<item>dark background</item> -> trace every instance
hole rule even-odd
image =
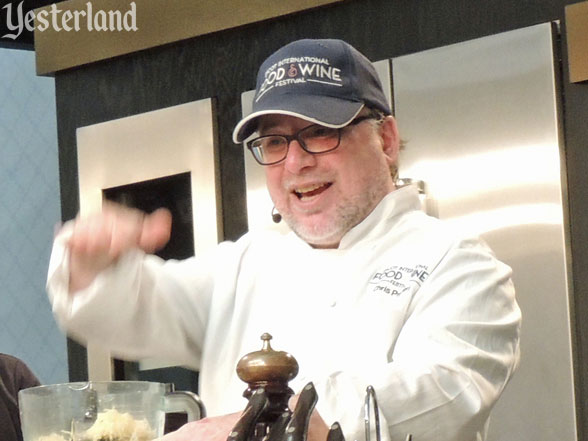
[[[9,4],[11,6],[12,16],[10,23],[13,27],[17,25],[16,12],[21,2],[21,0],[0,0],[0,47],[34,50],[34,33],[25,29],[15,40],[1,37],[7,34],[16,34],[19,32],[8,28],[8,21],[7,17]],[[57,2],[49,0],[22,0],[22,7],[24,17],[28,12],[37,8],[46,6]]]
[[[300,38],[340,38],[349,42],[373,60],[379,60],[551,21],[560,21],[562,29],[561,49],[562,63],[561,87],[563,111],[562,131],[569,194],[564,195],[569,206],[569,235],[572,271],[571,309],[579,440],[588,439],[588,374],[588,320],[582,320],[588,313],[588,216],[588,190],[586,184],[588,165],[588,83],[572,84],[568,83],[564,12],[565,5],[577,2],[561,0],[349,0],[344,2],[276,19],[204,36],[55,74],[62,209],[63,220],[74,218],[78,210],[78,186],[75,129],[79,127],[210,97],[215,99],[218,151],[224,239],[236,239],[247,230],[243,150],[231,142],[231,133],[241,114],[240,93],[254,88],[257,68],[268,55],[287,42]],[[70,341],[70,376],[72,381],[86,378],[85,351]],[[26,5],[45,5],[46,1],[25,1]],[[31,46],[32,42],[24,40],[18,44]]]

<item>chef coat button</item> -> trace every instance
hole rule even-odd
[[[335,307],[337,303],[336,300],[335,300],[331,301],[331,302],[329,306],[331,307]]]

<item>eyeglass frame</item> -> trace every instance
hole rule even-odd
[[[322,126],[319,124],[311,124],[302,128],[292,135],[282,134],[268,134],[256,137],[250,140],[245,143],[247,147],[258,164],[265,166],[275,165],[284,161],[287,157],[289,151],[289,147],[292,141],[296,140],[302,149],[309,154],[316,155],[331,152],[335,150],[340,146],[341,140],[341,131],[346,128],[357,125],[366,120],[374,119],[378,122],[382,122],[386,115],[376,110],[372,109],[369,114],[357,117],[350,121],[347,125],[338,128],[334,128],[337,132],[337,142],[335,146],[329,149],[318,152],[309,151],[304,141],[299,138],[300,133],[314,126],[330,128],[327,126]],[[262,138],[273,136],[285,138],[287,142],[284,157],[280,160],[268,163],[264,163],[260,161],[253,151],[252,143]]]

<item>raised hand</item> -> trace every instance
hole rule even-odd
[[[70,277],[69,292],[73,293],[88,286],[98,274],[112,264],[125,252],[136,247],[148,253],[152,253],[163,247],[168,242],[171,232],[171,213],[166,209],[159,209],[150,214],[109,202],[105,202],[102,212],[83,217],[78,216],[74,222],[73,232],[68,242],[70,254]]]

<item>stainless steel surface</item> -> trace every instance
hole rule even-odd
[[[264,168],[256,162],[250,152],[244,147],[245,172],[246,178],[248,222],[249,230],[253,230],[261,228],[267,228],[283,233],[290,231],[290,230],[284,221],[277,223],[273,222],[272,215],[273,204],[266,188]],[[385,96],[391,101],[392,94],[390,78],[390,64],[389,60],[383,60],[372,63],[373,64],[384,87]],[[241,94],[242,114],[244,116],[251,113],[254,91],[247,91]]]
[[[492,413],[488,440],[551,440],[570,441],[576,439],[568,296],[568,281],[565,244],[564,207],[562,202],[561,149],[559,142],[551,23],[531,27],[392,59],[396,114],[401,135],[408,143],[401,156],[400,176],[426,182],[427,198],[434,200],[438,216],[456,224],[462,229],[481,234],[500,258],[511,266],[523,317],[521,366]]]

